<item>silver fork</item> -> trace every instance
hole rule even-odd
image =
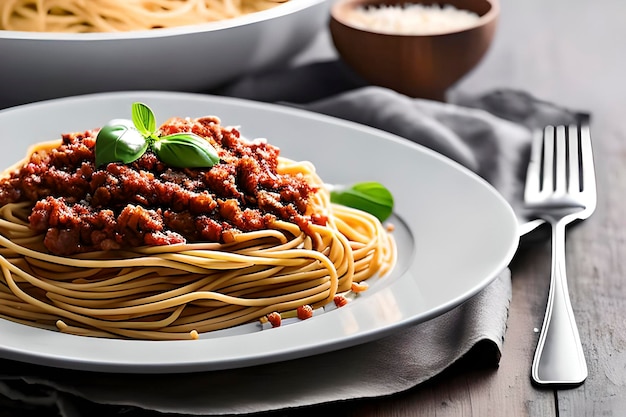
[[[588,123],[579,125],[561,126],[549,126],[535,133],[531,150],[531,159],[528,167],[524,200],[526,206],[552,225],[552,262],[550,287],[546,311],[532,366],[531,376],[534,382],[541,385],[578,385],[584,382],[588,374],[587,367],[569,297],[566,274],[565,249],[565,228],[569,223],[589,217],[596,208],[596,184],[591,142]]]

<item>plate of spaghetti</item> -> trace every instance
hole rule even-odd
[[[5,87],[0,102],[5,107],[46,99],[95,92],[127,90],[144,90],[205,91],[250,73],[282,65],[304,48],[327,22],[329,5],[328,0],[125,0],[2,0],[0,4],[0,50],[12,59],[4,60],[0,68],[0,77]]]
[[[509,263],[517,247],[517,221],[511,207],[488,183],[443,156],[398,137],[371,128],[298,109],[231,98],[175,92],[137,91],[85,95],[18,106],[0,112],[0,136],[4,142],[0,195],[0,357],[56,367],[109,372],[168,373],[229,369],[303,357],[365,343],[446,312],[482,290]]]

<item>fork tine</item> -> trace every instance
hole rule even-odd
[[[567,153],[567,132],[564,125],[560,125],[555,128],[554,148],[555,147],[554,155],[555,161],[554,160],[555,167],[554,190],[557,195],[564,195],[567,191],[568,178]]]
[[[568,189],[570,193],[580,192],[580,176],[583,168],[580,164],[580,160],[579,135],[580,131],[576,125],[568,125],[568,144],[569,180]]]
[[[580,155],[581,161],[580,165],[582,168],[582,190],[592,196],[596,196],[596,185],[595,172],[592,148],[589,125],[585,124],[580,127]]]
[[[554,126],[545,126],[543,134],[543,154],[542,177],[543,175],[541,190],[546,193],[550,193],[555,189],[554,174],[555,134],[555,130]]]
[[[541,189],[541,176],[540,172],[541,168],[541,158],[543,150],[543,131],[535,130],[532,138],[530,158],[526,174],[525,189],[525,198],[527,201],[532,199]]]

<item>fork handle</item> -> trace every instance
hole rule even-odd
[[[541,385],[580,385],[586,378],[588,374],[587,367],[569,297],[566,273],[565,254],[565,230],[566,222],[560,221],[552,221],[552,262],[550,286],[546,311],[537,347],[533,361],[531,374],[534,382]]]

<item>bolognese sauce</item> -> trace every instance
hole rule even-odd
[[[94,150],[98,130],[64,134],[59,147],[33,153],[24,165],[0,181],[0,205],[28,200],[34,204],[28,221],[32,229],[45,235],[44,245],[52,254],[65,255],[102,250],[112,250],[145,245],[162,245],[202,241],[224,243],[232,241],[233,234],[270,228],[276,218],[296,223],[305,233],[311,224],[326,224],[325,216],[312,213],[311,196],[318,191],[303,176],[278,173],[279,149],[263,140],[246,141],[236,128],[222,126],[217,117],[204,117],[196,119],[172,118],[160,127],[161,134],[166,135],[181,132],[192,132],[208,140],[218,151],[220,162],[210,168],[181,169],[168,166],[149,151],[130,164],[110,163],[96,168]]]

